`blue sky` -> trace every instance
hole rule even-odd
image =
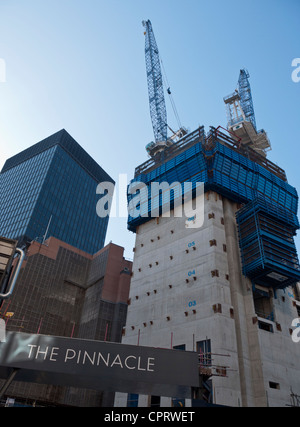
[[[149,112],[144,53],[144,40],[142,20],[151,20],[177,108],[182,124],[192,131],[200,125],[226,126],[226,116],[223,98],[236,88],[240,67],[249,69],[257,126],[267,131],[273,147],[268,158],[286,170],[289,182],[300,192],[299,166],[300,150],[299,140],[300,84],[292,81],[292,59],[300,57],[300,0],[232,0],[222,1],[184,0],[0,0],[0,58],[6,63],[6,83],[0,83],[0,169],[8,158],[64,127],[115,180],[120,173],[126,173],[131,178],[137,165],[147,160],[145,145],[154,139]],[[131,259],[135,236],[126,230],[126,219],[111,218],[106,240],[126,247],[125,255]],[[171,106],[167,100],[169,124],[176,129],[176,123]],[[298,253],[300,249],[300,238],[296,237]]]

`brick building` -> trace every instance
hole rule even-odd
[[[123,257],[124,249],[114,244],[110,243],[94,255],[90,255],[55,238],[51,237],[43,245],[35,241],[30,246],[12,299],[3,303],[0,314],[13,313],[7,324],[8,331],[17,331],[29,333],[91,339],[96,340],[120,342],[126,319],[132,263]],[[14,383],[8,391],[10,396],[21,402],[56,405],[95,406],[108,405],[112,403],[112,398],[109,394],[71,388],[21,383]]]

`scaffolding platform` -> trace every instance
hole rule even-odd
[[[248,277],[257,284],[268,287],[279,288],[285,288],[293,285],[300,280],[300,267],[296,248],[293,237],[299,227],[299,223],[295,223],[295,217],[288,211],[271,202],[265,198],[260,196],[240,210],[236,215],[239,234],[239,241],[242,259],[243,274]]]
[[[142,182],[147,186],[148,191],[139,196],[141,200],[139,214],[135,217],[128,216],[128,230],[135,232],[137,226],[142,224],[151,219],[151,183],[154,182],[171,184],[175,182],[192,182],[195,189],[197,183],[204,183],[206,191],[212,190],[235,202],[248,204],[260,195],[269,198],[271,203],[277,204],[289,212],[295,224],[298,224],[297,214],[298,206],[298,197],[296,189],[288,184],[284,170],[250,148],[240,145],[234,138],[221,132],[219,128],[211,127],[209,133],[205,135],[203,127],[201,127],[183,138],[172,146],[168,151],[163,153],[160,159],[151,159],[139,166],[135,172],[135,177],[130,184]],[[135,194],[128,194],[128,203],[137,195]],[[158,208],[162,207],[163,201],[161,196]]]

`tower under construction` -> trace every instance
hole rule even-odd
[[[206,132],[203,127],[183,136],[176,142],[160,132],[153,143],[147,146],[150,159],[136,168],[128,193],[129,210],[128,229],[136,234],[133,268],[127,321],[122,343],[137,345],[152,346],[199,352],[200,391],[197,398],[207,403],[234,406],[290,406],[300,394],[298,359],[300,355],[300,347],[293,340],[292,320],[300,316],[300,269],[294,238],[299,225],[297,216],[298,196],[295,188],[288,183],[285,171],[269,160],[266,155],[271,145],[265,130],[257,130],[248,72],[241,69],[236,91],[224,99],[228,116],[227,129],[212,127]],[[119,406],[191,406],[193,400],[183,400],[176,396],[145,396],[117,394],[115,404]],[[178,200],[185,199],[184,186],[190,182],[190,193],[197,207],[192,216],[178,215]],[[162,119],[157,118],[153,126],[161,126]],[[159,184],[159,191],[153,192],[153,183]],[[153,31],[147,20],[146,34]],[[202,184],[204,191],[197,196],[197,189]],[[146,42],[146,60],[150,49]],[[147,70],[148,84],[152,77]]]

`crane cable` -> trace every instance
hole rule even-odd
[[[182,127],[181,122],[176,107],[171,91],[170,86],[168,80],[163,62],[161,58],[160,58],[162,66],[163,73],[162,75],[165,87],[167,88],[167,92],[169,96],[171,104],[175,117],[177,121],[178,127],[180,130]]]

